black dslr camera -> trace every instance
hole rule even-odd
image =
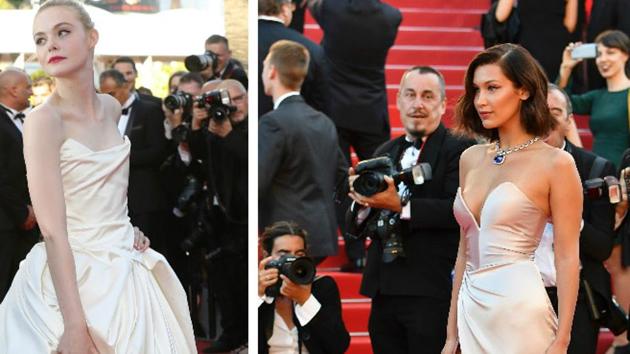
[[[592,200],[601,198],[603,197],[608,199],[611,204],[618,204],[622,199],[622,194],[621,183],[625,183],[627,188],[630,182],[630,178],[624,178],[624,181],[620,182],[615,176],[606,176],[604,177],[591,179],[584,181],[584,192],[585,196]],[[630,189],[626,190],[630,191]]]
[[[169,110],[174,111],[177,109],[182,109],[186,112],[190,112],[192,108],[193,100],[193,96],[185,92],[181,91],[175,91],[174,93],[167,96],[164,100],[164,104]]]
[[[368,215],[361,215],[361,206],[355,203],[348,211],[346,215],[347,234],[351,237],[357,239],[363,239],[367,237],[380,240],[383,250],[382,260],[386,263],[392,262],[399,257],[405,257],[400,227],[400,217],[399,213],[384,209],[370,210]],[[419,185],[432,178],[432,169],[428,163],[421,163],[399,172],[395,170],[393,161],[389,157],[385,156],[359,162],[355,169],[358,176],[352,184],[354,190],[361,195],[370,196],[382,192],[387,189],[386,175],[392,177],[397,187],[402,181],[407,187],[400,199],[407,202],[410,197],[410,186]]]
[[[230,116],[229,115],[236,111],[236,107],[232,103],[228,90],[224,89],[218,89],[220,90],[215,90],[202,94],[196,101],[197,107],[207,109],[209,117],[218,121],[222,121]]]
[[[402,182],[408,185],[416,184],[417,185],[423,184],[425,180],[430,180],[432,172],[431,167],[428,163],[421,163],[399,172],[395,170],[393,162],[389,157],[384,156],[358,162],[355,171],[359,177],[353,182],[353,189],[358,193],[365,196],[370,196],[387,190],[387,184],[385,180],[385,176],[391,176],[394,180],[394,184],[397,185]]]
[[[283,274],[289,278],[294,283],[303,285],[312,283],[315,277],[316,271],[314,262],[308,257],[300,257],[290,254],[286,254],[275,260],[271,260],[265,265],[265,269],[275,268],[279,270],[279,274]],[[276,284],[270,286],[265,289],[265,294],[270,297],[275,297],[279,295],[282,284],[282,279],[278,278]]]
[[[211,51],[207,51],[201,55],[191,55],[185,58],[185,66],[188,71],[193,72],[200,72],[210,67],[212,68],[212,73],[216,72],[218,63],[218,59],[216,54]]]

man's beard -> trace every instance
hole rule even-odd
[[[424,129],[416,130],[406,129],[407,134],[408,134],[417,139],[419,139],[423,138],[426,134],[426,130]]]

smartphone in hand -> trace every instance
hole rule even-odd
[[[594,43],[586,43],[588,44],[583,44],[574,48],[571,52],[571,56],[573,60],[582,59],[589,59],[597,57],[597,45]]]

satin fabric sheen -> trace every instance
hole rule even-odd
[[[557,327],[557,317],[547,295],[538,269],[533,260],[546,222],[546,217],[513,182],[505,182],[498,185],[488,196],[482,208],[478,226],[459,189],[454,204],[454,214],[466,238],[467,252],[467,261],[457,305],[457,325],[460,344],[463,354],[543,354],[555,338]]]
[[[60,150],[60,161],[66,207],[68,238],[74,257],[80,296],[91,336],[101,354],[117,353],[126,354],[196,353],[195,341],[185,293],[175,274],[162,255],[150,249],[140,253],[133,248],[134,232],[128,218],[127,201],[130,143],[126,136],[123,144],[99,151],[93,151],[77,141],[70,139],[63,143]],[[63,321],[47,263],[47,257],[44,242],[36,244],[21,264],[10,289],[0,308],[0,354],[38,354],[55,352],[64,329]]]

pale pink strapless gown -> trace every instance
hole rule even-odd
[[[457,322],[460,344],[463,354],[543,354],[554,339],[557,328],[557,317],[548,298],[538,269],[534,262],[534,253],[538,246],[547,217],[513,182],[502,182],[490,193],[482,208],[478,226],[459,189],[454,204],[454,214],[466,238],[467,250],[466,268],[458,297]]]

